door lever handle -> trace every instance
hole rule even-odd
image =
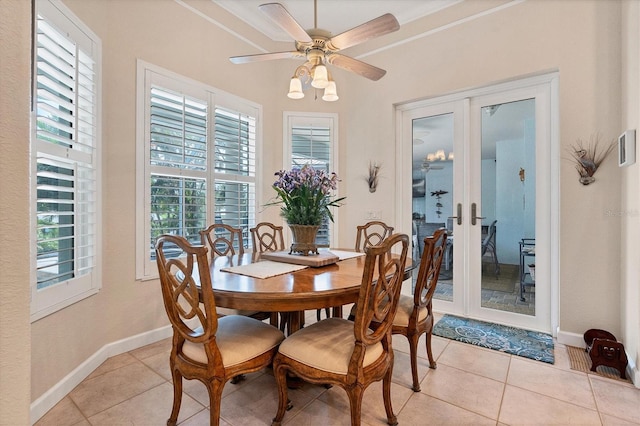
[[[471,223],[472,225],[476,225],[477,221],[477,219],[485,219],[485,217],[482,217],[476,216],[477,212],[477,207],[476,203],[472,203],[471,208]]]
[[[457,205],[457,209],[456,216],[451,216],[447,218],[451,219],[457,219],[457,224],[460,225],[462,224],[462,207],[461,203],[458,203]]]

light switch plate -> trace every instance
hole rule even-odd
[[[618,141],[618,162],[620,167],[632,165],[635,161],[636,151],[635,130],[627,130],[619,136]]]

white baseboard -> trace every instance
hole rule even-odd
[[[633,383],[636,388],[640,389],[640,370],[629,353],[627,353],[628,363],[626,372],[628,377],[632,380]]]
[[[53,386],[37,399],[31,403],[30,410],[30,419],[32,425],[36,422],[68,394],[108,358],[117,355],[121,354],[158,341],[171,336],[172,332],[172,326],[166,326],[107,344],[101,348],[61,380]]]
[[[557,336],[556,338],[558,343],[571,346],[584,348],[585,344],[583,334],[579,334],[565,331],[563,331],[558,328],[557,332]]]

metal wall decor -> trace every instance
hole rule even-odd
[[[600,135],[592,135],[588,143],[578,139],[575,145],[571,145],[570,149],[571,159],[574,163],[575,167],[579,174],[579,182],[584,185],[588,185],[596,180],[594,175],[601,164],[617,145],[615,140],[603,147],[602,148]]]

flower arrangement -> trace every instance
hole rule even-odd
[[[277,200],[266,205],[281,205],[281,214],[290,225],[321,225],[326,216],[333,222],[333,215],[328,207],[339,207],[346,197],[333,198],[329,192],[337,189],[338,178],[335,173],[329,174],[323,170],[315,169],[310,166],[306,165],[301,168],[294,168],[288,171],[281,170],[274,175],[279,177],[272,186],[277,193]]]

